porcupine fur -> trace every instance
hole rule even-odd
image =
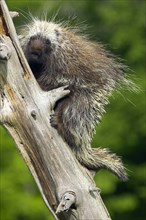
[[[98,170],[102,168],[108,169],[118,176],[121,180],[127,180],[127,176],[122,162],[120,158],[105,148],[91,148],[91,142],[93,135],[95,132],[95,127],[100,121],[102,116],[105,111],[105,107],[108,103],[108,98],[112,93],[113,90],[122,85],[126,86],[130,86],[130,81],[125,78],[124,69],[125,67],[121,64],[112,56],[107,52],[101,44],[95,43],[90,41],[85,37],[78,34],[69,28],[53,22],[49,22],[33,18],[31,23],[26,26],[23,32],[24,36],[25,36],[21,43],[26,57],[34,75],[43,91],[48,91],[61,86],[68,85],[70,92],[70,94],[57,102],[54,110],[55,112],[51,119],[51,123],[58,131],[58,132],[68,144],[71,148],[79,162],[90,170]]]

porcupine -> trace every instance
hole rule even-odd
[[[90,170],[98,171],[100,169],[104,168],[110,170],[122,180],[127,180],[127,176],[121,159],[116,154],[112,153],[106,148],[91,148],[91,142],[96,126],[100,121],[102,116],[105,111],[105,106],[109,103],[108,98],[117,87],[122,84],[127,86],[129,83],[125,76],[124,69],[124,65],[120,63],[100,44],[91,41],[86,37],[77,33],[72,29],[52,21],[41,20],[33,18],[31,23],[27,25],[23,31],[24,37],[21,43],[23,50],[34,75],[43,91],[48,91],[68,84],[70,94],[58,101],[54,108],[54,114],[51,118],[51,125],[56,128],[58,132],[71,148],[79,162]]]

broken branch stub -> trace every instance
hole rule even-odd
[[[11,54],[10,50],[7,45],[4,44],[0,42],[0,59],[3,60],[8,60],[9,59]],[[0,40],[1,42],[1,38]]]
[[[70,206],[76,205],[75,199],[76,201],[76,196],[74,192],[65,192],[65,193],[62,197],[56,211],[56,214],[60,214],[58,213],[63,212],[65,211],[66,212],[72,207]]]

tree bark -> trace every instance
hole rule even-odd
[[[53,112],[53,107],[56,101],[69,93],[70,92],[63,87],[47,92],[42,91],[38,85],[28,65],[21,48],[19,42],[11,17],[4,0],[0,0],[0,5],[0,121],[3,127],[5,127],[14,140],[38,186],[41,194],[47,206],[51,211],[55,219],[60,220],[110,220],[110,217],[104,205],[100,196],[100,190],[96,187],[90,172],[79,164],[69,147],[62,139],[54,128],[51,127],[50,122],[50,116]],[[10,14],[15,15],[15,13]]]

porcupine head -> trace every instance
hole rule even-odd
[[[91,148],[91,142],[93,135],[95,132],[95,127],[101,119],[102,115],[105,111],[105,105],[108,104],[108,97],[111,95],[112,91],[120,85],[129,86],[131,82],[125,78],[124,71],[124,66],[116,61],[116,59],[107,52],[102,45],[89,40],[84,36],[79,34],[73,29],[61,24],[33,18],[31,23],[26,26],[23,31],[24,38],[22,39],[21,44],[26,57],[34,75],[42,89],[46,91],[65,85],[69,85],[70,94],[56,103],[54,110],[55,112],[51,119],[51,123],[62,137],[68,144],[74,153],[79,162],[90,170],[94,170],[96,171],[102,168],[110,170],[122,180],[127,180],[127,176],[120,158],[105,148]]]

